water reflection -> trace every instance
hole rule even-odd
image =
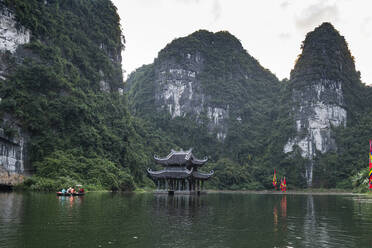
[[[318,196],[308,195],[306,201],[306,213],[304,218],[303,231],[303,241],[302,245],[306,247],[314,246],[317,247],[357,247],[352,236],[348,235],[351,230],[349,226],[352,222],[348,219],[352,218],[352,209],[347,199],[339,197],[329,196]]]
[[[287,200],[286,195],[283,195],[281,202],[281,207],[282,217],[284,217],[284,219],[287,215]]]
[[[276,206],[275,204],[273,212],[274,220],[274,230],[277,231],[278,219],[278,211]]]
[[[0,244],[6,244],[7,239],[16,237],[18,232],[19,226],[21,221],[21,217],[23,212],[23,194],[17,194],[9,192],[5,193],[0,193]]]
[[[310,244],[313,242],[314,234],[315,236],[317,231],[316,224],[315,212],[314,203],[314,199],[312,195],[308,195],[307,197],[306,204],[306,214],[304,218],[304,222],[303,226],[304,232],[304,243],[306,244]]]
[[[54,247],[58,248],[73,247],[157,247],[212,247],[216,248],[255,247],[372,247],[372,239],[370,235],[372,228],[372,199],[337,196],[249,194],[210,194],[201,196],[185,195],[171,195],[91,193],[82,198],[76,197],[57,197],[53,194],[28,193],[22,194],[0,194],[0,248],[5,243],[7,248],[17,247]]]
[[[69,208],[73,208],[75,205],[78,206],[82,204],[84,200],[84,196],[56,196],[57,200],[58,199],[60,206],[68,206]]]
[[[284,194],[280,200],[280,222],[279,222],[278,203],[275,203],[273,209],[273,215],[274,219],[273,220],[274,227],[274,231],[276,234],[279,230],[279,225],[280,223],[280,227],[281,231],[285,231],[287,228],[287,219],[286,221],[287,215],[287,196],[285,195]]]
[[[155,195],[154,206],[154,210],[156,215],[178,216],[182,216],[186,218],[193,218],[206,213],[201,213],[206,211],[206,202],[203,196],[189,195],[168,195]]]

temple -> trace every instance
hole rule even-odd
[[[197,159],[192,153],[192,149],[185,151],[176,151],[172,149],[170,154],[164,158],[161,158],[155,155],[154,158],[156,163],[162,165],[164,169],[157,171],[152,171],[151,169],[147,169],[149,175],[154,181],[157,186],[156,193],[183,194],[200,194],[204,187],[204,181],[209,179],[213,175],[213,171],[207,173],[197,170],[204,165],[208,160],[207,158],[201,159]]]

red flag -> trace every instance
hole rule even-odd
[[[284,187],[283,180],[281,177],[281,182],[280,187],[281,191],[284,191]]]
[[[286,192],[287,184],[286,183],[286,179],[284,176],[283,187],[283,191]]]
[[[372,167],[372,142],[370,139],[369,141],[370,145],[369,160],[369,168],[371,171]]]
[[[276,169],[274,169],[273,183],[273,185],[276,189],[277,187],[277,182],[276,173]]]

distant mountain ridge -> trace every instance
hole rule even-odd
[[[22,186],[34,190],[54,190],[82,183],[92,190],[132,190],[138,187],[155,187],[146,174],[147,168],[156,169],[152,154],[168,154],[170,149],[194,148],[197,157],[209,156],[205,170],[214,170],[215,174],[208,183],[208,188],[229,189],[272,189],[272,175],[275,167],[278,178],[286,176],[289,188],[317,187],[355,189],[361,191],[366,188],[368,140],[372,135],[372,110],[369,103],[372,98],[372,90],[360,82],[360,73],[355,70],[354,62],[345,40],[331,24],[325,22],[306,36],[301,53],[291,74],[291,78],[280,81],[245,50],[238,39],[226,31],[213,33],[205,30],[200,30],[182,38],[175,39],[160,51],[153,63],[139,68],[129,76],[127,82],[123,82],[121,67],[121,51],[125,45],[117,10],[110,0],[77,1],[0,0],[0,32],[3,36],[0,41],[0,184],[14,185],[24,181]],[[27,171],[32,171],[34,176],[24,177]]]
[[[262,166],[268,175],[271,168],[284,166],[284,170],[288,172],[292,169],[284,164],[293,164],[292,170],[297,172],[298,186],[312,186],[314,181],[315,186],[321,184],[313,175],[314,166],[316,167],[321,154],[337,153],[338,149],[336,133],[332,132],[333,128],[352,126],[355,121],[355,116],[364,109],[357,96],[367,96],[360,80],[360,73],[355,70],[354,59],[351,55],[345,40],[330,23],[324,23],[308,34],[302,45],[302,51],[297,60],[289,81],[280,82],[270,71],[264,68],[244,50],[239,40],[227,32],[212,33],[204,30],[198,31],[188,36],[174,40],[162,50],[152,64],[140,68],[129,76],[126,87],[132,112],[137,115],[162,124],[159,128],[165,127],[159,119],[167,120],[166,128],[176,124],[179,128],[171,133],[171,137],[177,136],[177,132],[182,132],[193,126],[207,125],[207,129],[200,129],[200,133],[207,131],[218,139],[212,146],[222,151],[213,155],[217,164],[220,159],[227,157],[240,164],[251,163],[250,168]],[[194,140],[193,146],[205,147],[210,145],[202,140]],[[184,126],[177,124],[177,118],[193,121]],[[268,159],[276,159],[276,163],[264,161]],[[247,168],[254,178],[255,171]],[[267,187],[270,184],[266,181],[262,183]],[[300,161],[296,166],[295,158]],[[182,142],[178,141],[178,145],[182,146]]]
[[[241,106],[250,101],[273,93],[279,86],[279,81],[272,73],[261,67],[257,61],[244,50],[239,40],[227,32],[212,33],[204,30],[200,30],[186,37],[174,40],[163,49],[153,64],[139,69],[139,75],[144,70],[150,76],[142,81],[137,79],[138,75],[134,73],[129,76],[127,82],[127,88],[133,112],[147,118],[149,113],[142,110],[152,108],[152,111],[169,113],[171,118],[191,116],[200,122],[204,119],[209,121],[205,122],[210,132],[215,132],[218,140],[224,141],[227,136],[229,127],[228,122],[234,121],[243,122],[247,119]],[[146,99],[141,99],[145,91],[150,94],[146,95]],[[257,90],[253,91],[254,86]]]

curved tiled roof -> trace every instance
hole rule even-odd
[[[188,166],[193,165],[197,165],[201,166],[202,165],[208,161],[208,158],[206,157],[203,159],[197,159],[192,153],[192,148],[187,151],[176,151],[172,149],[170,153],[165,157],[161,158],[155,155],[154,158],[156,162],[156,163],[168,166],[172,165],[175,166],[187,165]]]
[[[197,179],[209,179],[214,173],[213,169],[212,171],[211,171],[208,173],[196,171],[195,170],[192,174],[192,176]]]
[[[147,171],[151,177],[156,178],[173,178],[178,179],[187,178],[192,175],[193,171],[193,168],[190,169],[192,170],[185,169],[187,168],[172,167],[168,167],[168,168],[158,171],[152,171],[152,170],[148,168]]]

